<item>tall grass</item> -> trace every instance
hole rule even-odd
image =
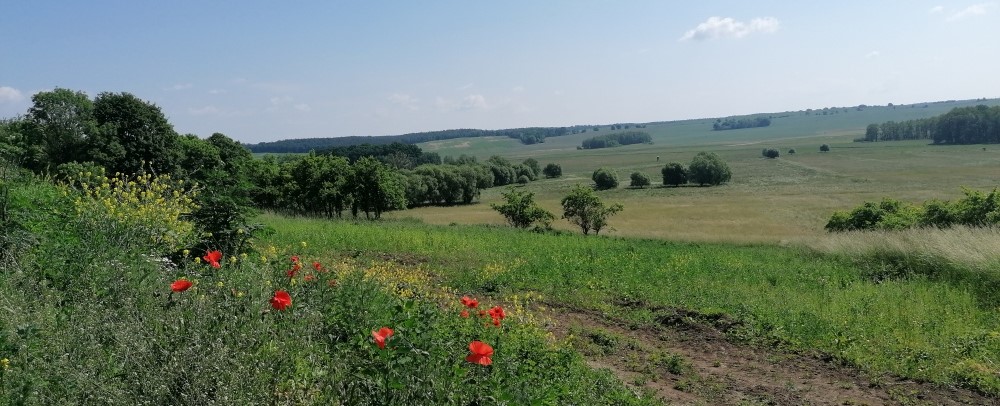
[[[947,266],[1000,276],[1000,228],[990,227],[973,227],[958,226],[946,229],[928,228],[915,228],[893,231],[881,231],[877,230],[834,233],[806,242],[808,246],[818,251],[848,258],[872,258],[880,256],[893,256],[901,258],[909,258],[911,263],[918,264],[923,263],[930,267],[937,266]]]
[[[377,257],[390,253],[425,261],[442,283],[466,291],[495,295],[537,292],[549,303],[584,307],[616,315],[636,323],[655,324],[670,317],[675,307],[711,314],[726,314],[742,323],[730,332],[736,337],[782,343],[801,350],[818,350],[874,374],[887,373],[944,384],[963,385],[1000,396],[1000,313],[967,284],[943,283],[927,277],[907,277],[873,280],[866,269],[839,258],[810,252],[804,249],[769,246],[681,243],[650,240],[584,237],[576,234],[544,235],[498,227],[430,226],[412,222],[350,223],[266,216],[264,220],[275,228],[274,242],[292,241],[308,234],[321,242],[311,249]]]
[[[982,228],[959,226],[945,229],[931,228],[908,229],[891,231],[859,231],[834,233],[805,243],[810,247],[818,251],[854,262],[867,271],[869,276],[876,280],[918,276],[945,283],[974,292],[985,306],[1000,306],[1000,229],[987,227]]]

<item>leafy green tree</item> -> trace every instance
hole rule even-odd
[[[672,162],[665,165],[661,171],[663,178],[663,185],[678,186],[688,182],[688,171],[681,163]]]
[[[554,163],[550,163],[545,166],[543,170],[543,174],[548,178],[556,178],[561,177],[562,173],[561,165]]]
[[[592,175],[592,179],[595,183],[598,190],[603,190],[617,188],[618,186],[618,180],[616,172],[609,168],[603,167],[596,170]]]
[[[32,125],[26,132],[29,155],[24,164],[31,169],[38,170],[55,167],[66,162],[87,160],[82,153],[84,143],[97,129],[94,117],[94,104],[85,93],[59,88],[52,91],[40,92],[32,96],[33,105],[29,108],[26,120]]]
[[[119,172],[129,174],[151,169],[158,173],[171,173],[175,171],[178,159],[178,136],[158,106],[142,100],[129,93],[117,93],[103,92],[94,101],[94,118],[98,127],[97,135],[89,140],[91,160],[107,168],[110,173]]]
[[[796,151],[793,147],[792,149],[789,149],[788,152],[789,155],[792,155],[796,153]]]
[[[830,150],[830,146],[827,144],[822,144],[820,147],[820,151],[823,152],[829,152]]]
[[[580,227],[584,234],[588,235],[590,231],[594,231],[596,236],[603,229],[607,227],[607,221],[609,217],[621,211],[624,207],[620,204],[613,204],[607,207],[591,188],[580,185],[577,185],[569,194],[560,201],[564,211],[562,218],[566,219],[571,223]]]
[[[353,167],[353,176],[351,180],[353,199],[352,211],[356,217],[359,212],[364,212],[367,219],[379,219],[382,213],[389,210],[402,209],[406,207],[405,190],[402,183],[404,180],[398,177],[377,159],[370,157],[363,157],[357,161]]]
[[[522,191],[511,188],[506,192],[502,193],[504,204],[491,204],[491,207],[502,215],[512,227],[525,228],[537,223],[541,227],[546,229],[550,227],[551,221],[555,218],[553,214],[540,207],[533,199],[534,194],[530,192]]]
[[[532,175],[528,177],[532,180],[536,179],[542,172],[538,161],[533,158],[527,158],[521,163],[531,170]]]
[[[693,159],[690,165],[688,166],[689,180],[700,185],[719,185],[730,180],[731,176],[731,172],[727,164],[716,154],[712,152],[699,152]]]
[[[866,129],[865,137],[865,141],[873,142],[878,141],[879,135],[879,125],[875,124],[869,124]]]
[[[767,158],[771,159],[778,158],[780,154],[778,150],[774,148],[767,148],[762,151],[762,155]]]
[[[636,171],[638,172],[633,172],[630,176],[631,182],[629,186],[637,188],[643,188],[649,186],[651,183],[650,178],[644,173]]]

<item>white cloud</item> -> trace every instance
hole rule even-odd
[[[293,108],[299,111],[306,112],[307,112],[311,111],[311,107],[308,104],[304,103],[298,103],[293,106]]]
[[[934,7],[933,7],[927,11],[931,14],[935,14],[940,13],[944,11],[944,7],[939,5]]]
[[[166,88],[164,88],[164,90],[171,91],[176,91],[189,89],[193,87],[193,84],[189,83],[184,83],[182,84],[175,84]]]
[[[469,95],[463,98],[459,106],[459,109],[464,110],[484,110],[490,107],[489,106],[484,96],[479,94],[472,94],[474,95]]]
[[[865,55],[865,58],[869,59],[874,58],[876,58],[880,56],[880,52],[876,50],[870,52]]]
[[[23,93],[19,90],[11,87],[5,86],[0,86],[0,103],[14,103],[22,101],[24,97]]]
[[[955,22],[970,17],[978,16],[986,14],[991,9],[996,6],[996,3],[991,2],[989,3],[981,3],[969,6],[964,9],[950,15],[946,20],[948,22]]]
[[[393,104],[402,106],[411,110],[419,110],[419,100],[407,94],[394,93],[388,97],[388,101]]]
[[[748,23],[736,20],[730,17],[721,17],[713,16],[693,29],[686,32],[678,41],[696,40],[700,41],[704,40],[722,38],[742,38],[755,32],[772,33],[779,29],[780,23],[775,17],[768,17],[754,18]]]

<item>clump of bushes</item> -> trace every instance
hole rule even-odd
[[[988,193],[966,189],[964,197],[954,202],[935,200],[926,202],[919,206],[885,197],[881,202],[866,202],[851,211],[838,211],[833,214],[824,228],[829,231],[876,230],[895,230],[916,227],[928,227],[947,228],[956,225],[962,225],[974,227],[982,227],[1000,224],[1000,192],[997,188]]]

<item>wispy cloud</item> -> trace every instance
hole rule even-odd
[[[457,90],[466,90],[470,89],[475,86],[474,85],[473,83],[470,83],[466,84],[457,88]]]
[[[876,58],[880,56],[880,51],[875,50],[870,52],[865,55],[865,58],[869,59],[874,58]]]
[[[745,37],[753,33],[772,33],[778,30],[780,26],[780,22],[775,17],[766,17],[754,18],[748,23],[734,19],[730,17],[722,17],[714,16],[701,23],[693,29],[686,32],[678,41],[683,41],[694,40],[699,41],[722,38],[729,38],[736,39]]]
[[[0,86],[0,103],[16,103],[22,101],[24,98],[24,94],[19,90],[15,88],[7,86]]]
[[[183,83],[181,84],[175,84],[171,86],[164,88],[164,90],[169,91],[177,91],[189,89],[193,87],[193,84],[189,83]]]
[[[952,14],[946,18],[946,22],[953,22],[965,19],[971,17],[979,16],[987,14],[989,10],[995,7],[997,3],[991,2],[985,3],[974,4]]]
[[[228,92],[224,89],[212,89],[208,91],[208,93],[213,95],[224,94]]]
[[[419,110],[419,99],[415,98],[408,94],[394,93],[387,98],[390,103],[404,107],[411,110]]]
[[[304,103],[298,103],[293,106],[294,109],[303,112],[307,112],[311,111],[311,107],[308,104]]]
[[[512,88],[511,91],[516,93],[520,93],[525,91],[525,87],[521,85],[517,85]]]
[[[944,7],[940,5],[933,7],[927,11],[931,14],[936,14],[941,13],[944,11]]]

